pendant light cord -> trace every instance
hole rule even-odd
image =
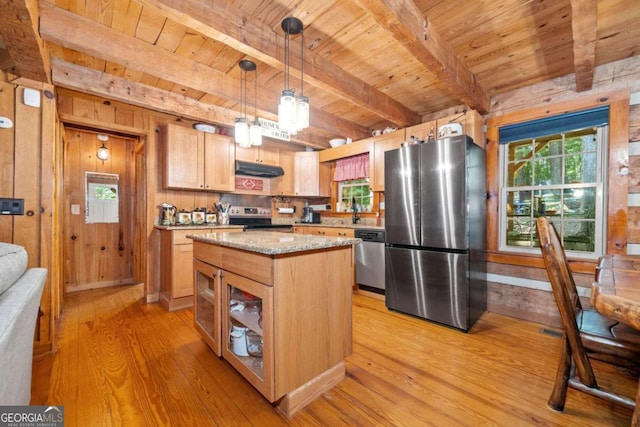
[[[303,96],[304,92],[304,31],[302,28],[301,33],[301,57],[300,55],[301,61],[301,66],[300,70],[301,74],[301,88],[300,95]]]
[[[290,22],[287,22],[287,30],[285,33],[284,47],[285,51],[284,53],[285,71],[284,85],[285,84],[284,90],[289,90],[289,75],[290,53]]]

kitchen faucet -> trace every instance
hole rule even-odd
[[[356,224],[360,221],[360,217],[357,214],[357,206],[355,198],[352,198],[352,224]]]

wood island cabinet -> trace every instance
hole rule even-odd
[[[323,236],[340,237],[354,237],[355,230],[352,228],[340,227],[312,226],[303,226],[293,226],[293,233],[304,234],[319,235]]]
[[[351,278],[353,271],[353,246],[333,247],[321,250],[305,251],[275,255],[268,255],[195,240],[194,245],[196,308],[194,319],[196,328],[215,353],[226,360],[270,402],[277,402],[280,409],[289,416],[344,377],[344,358],[352,352],[351,319]],[[262,343],[262,351],[260,355],[251,343]],[[234,343],[242,335],[245,342]]]
[[[167,129],[164,157],[164,187],[170,189],[185,189],[211,191],[233,191],[235,187],[235,170],[234,166],[235,154],[235,144],[231,137],[215,134],[200,132],[180,125],[168,124]]]

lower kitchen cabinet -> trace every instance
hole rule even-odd
[[[273,311],[273,288],[230,272],[224,272],[222,279],[223,297],[223,328],[225,339],[222,349],[222,356],[237,370],[264,396],[273,396],[275,392],[274,386]]]
[[[169,311],[192,307],[194,303],[193,298],[194,293],[193,252],[193,241],[185,236],[192,234],[207,233],[215,230],[208,228],[200,229],[166,230],[160,230],[161,251],[160,292],[160,304]],[[241,226],[235,231],[243,231]],[[231,231],[231,228],[224,231]]]
[[[221,310],[220,305],[222,300],[221,295],[221,282],[222,270],[218,267],[203,262],[198,260],[193,260],[194,270],[194,325],[196,329],[216,355],[221,356]]]
[[[293,233],[303,234],[307,234],[327,236],[336,237],[354,237],[354,232],[355,232],[353,228],[340,227],[312,226],[293,226]]]

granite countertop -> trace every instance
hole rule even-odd
[[[349,246],[361,242],[361,239],[357,238],[315,236],[303,234],[285,233],[262,231],[255,231],[246,233],[220,232],[186,235],[196,241],[198,241],[269,255],[274,255],[307,251],[336,247]]]
[[[205,224],[192,224],[190,225],[173,225],[169,226],[161,225],[156,225],[155,228],[162,230],[189,230],[210,229],[217,229],[240,228],[244,227],[241,225],[227,225]]]

